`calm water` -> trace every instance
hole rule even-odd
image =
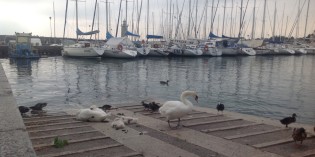
[[[43,58],[37,61],[25,60],[12,60],[4,59],[0,60],[3,66],[15,96],[19,105],[32,105],[40,101],[49,103],[47,109],[59,111],[64,109],[88,107],[92,104],[102,105],[106,103],[137,102],[147,98],[156,98],[164,100],[178,100],[181,92],[188,89],[197,91],[199,95],[199,106],[214,108],[219,101],[225,104],[227,110],[277,119],[290,115],[295,112],[298,116],[297,122],[302,123],[314,124],[315,115],[315,56],[308,55],[306,56],[274,56],[266,57],[262,56],[242,57],[193,58],[142,58],[133,60],[111,59],[76,59],[57,57]],[[160,85],[159,81],[170,79],[169,86]]]

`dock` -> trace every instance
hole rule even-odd
[[[214,109],[199,107],[194,107],[194,111],[182,118],[181,127],[177,129],[170,129],[165,119],[159,113],[146,110],[140,103],[117,104],[113,106],[123,106],[109,111],[114,115],[109,118],[109,122],[83,122],[75,120],[75,115],[76,111],[69,111],[61,113],[55,113],[47,114],[41,117],[31,117],[23,119],[25,124],[37,156],[49,157],[62,156],[110,156],[125,157],[152,156],[167,157],[171,156],[184,157],[254,157],[303,157],[315,155],[315,139],[310,126],[301,124],[295,124],[288,128],[280,124],[279,121],[258,117],[229,112],[219,113]],[[117,130],[111,127],[111,121],[115,118],[118,113],[124,115],[138,118],[138,123],[126,125],[125,129]],[[304,127],[308,132],[308,138],[301,143],[295,144],[291,136],[294,127]],[[70,144],[62,148],[55,148],[52,143],[54,137],[58,137],[68,140]],[[172,121],[173,125],[176,125],[177,121]]]

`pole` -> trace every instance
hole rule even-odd
[[[49,45],[51,43],[52,33],[52,28],[51,21],[51,17],[49,17],[50,21],[50,32],[51,36],[50,34]]]
[[[115,37],[117,37],[118,31],[119,21],[120,19],[121,7],[122,0],[120,2],[119,12],[118,19],[118,21],[116,27],[116,32]]]
[[[222,35],[224,35],[225,22],[225,18],[226,6],[226,0],[224,2],[224,8],[223,21],[222,31]]]
[[[252,30],[251,39],[254,39],[255,37],[255,17],[256,19],[255,15],[256,1],[257,0],[254,0],[254,6],[253,13],[253,17]]]
[[[306,33],[307,29],[308,19],[309,10],[310,0],[308,0],[308,4],[306,18],[305,28],[304,35],[304,41],[306,38]]]
[[[53,9],[54,23],[54,43],[56,43],[56,39],[55,26],[55,12],[54,1],[53,4]]]
[[[266,0],[264,0],[264,6],[263,19],[262,29],[261,38],[264,39],[265,29],[265,21],[266,7]]]

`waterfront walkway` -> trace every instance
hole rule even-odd
[[[3,68],[0,63],[0,120],[0,157],[12,157],[19,156],[23,157],[36,156],[34,151],[30,140],[21,116],[17,106],[15,98],[13,96],[12,91],[6,76]]]
[[[109,118],[110,121],[115,118],[118,113],[123,113],[125,116],[138,117],[138,124],[132,124],[128,125],[122,130],[116,130],[111,127],[111,122],[81,122],[74,119],[76,111],[72,111],[53,113],[50,112],[41,116],[34,116],[22,118],[18,111],[16,103],[1,65],[0,70],[0,101],[0,114],[1,118],[0,133],[0,144],[1,148],[0,153],[0,157],[13,156],[44,156],[48,157],[59,156],[70,156],[81,157],[91,156],[95,157],[100,156],[138,157],[142,156],[149,157],[199,157],[270,157],[276,157],[287,156],[298,157],[315,156],[315,140],[312,127],[313,126],[295,123],[286,128],[277,120],[275,120],[230,112],[224,110],[224,114],[218,114],[216,110],[208,108],[194,107],[194,111],[182,119],[182,125],[179,129],[173,130],[169,128],[167,123],[163,117],[158,113],[145,110],[140,102],[112,105],[120,108],[109,111],[114,115]],[[295,144],[291,136],[293,127],[305,127],[308,133],[308,138],[301,144]],[[61,148],[54,148],[53,141],[55,137],[68,140],[69,144]]]

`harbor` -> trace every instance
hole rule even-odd
[[[0,5],[5,7],[0,10],[0,89],[0,157],[101,157],[105,156],[118,157],[315,157],[315,96],[315,13],[313,1],[309,0],[182,0],[106,0],[100,1],[54,0],[50,2],[32,2],[2,1]]]

